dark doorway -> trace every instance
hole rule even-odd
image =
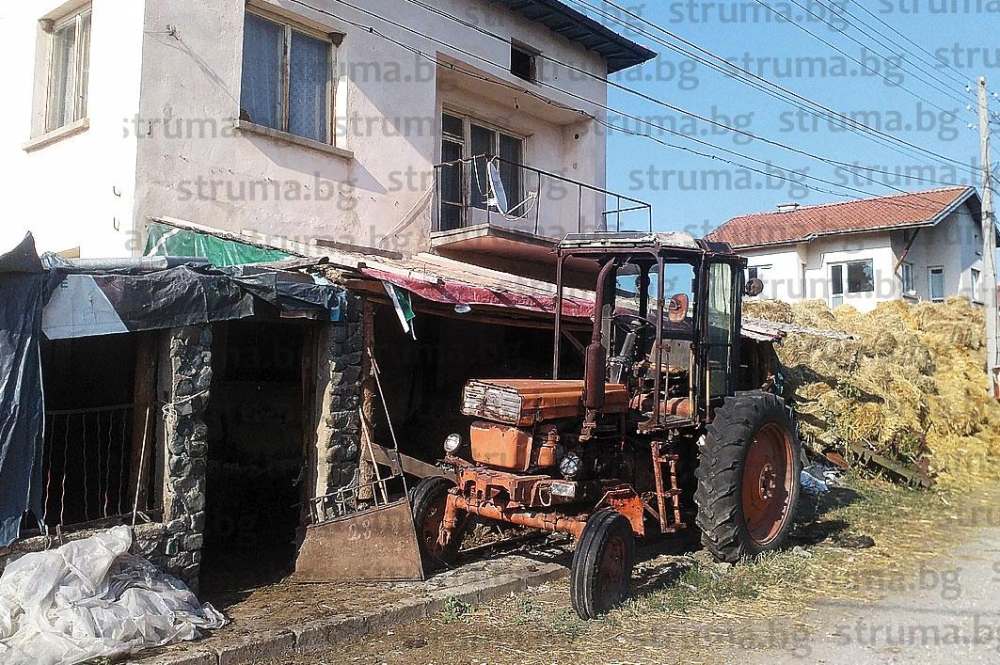
[[[208,427],[208,456],[206,502],[206,520],[201,579],[202,588],[210,592],[236,591],[275,581],[292,572],[295,554],[294,540],[299,521],[302,484],[307,476],[303,445],[308,416],[303,377],[310,377],[311,337],[308,326],[293,322],[246,320],[217,325],[213,351],[213,383],[206,419]]]

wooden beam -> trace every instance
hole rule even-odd
[[[134,377],[132,435],[128,492],[129,506],[138,496],[137,507],[141,511],[148,509],[148,477],[147,468],[151,466],[155,448],[150,442],[154,440],[155,413],[158,349],[158,332],[142,332],[137,334],[137,346]],[[145,459],[141,461],[144,438],[147,442]]]

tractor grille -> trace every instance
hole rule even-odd
[[[522,406],[522,399],[519,393],[514,389],[501,387],[478,381],[471,381],[466,384],[463,395],[462,413],[466,415],[485,419],[490,421],[513,425],[517,425],[520,419]]]

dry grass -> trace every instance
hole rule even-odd
[[[801,420],[805,441],[819,448],[833,448],[844,451],[849,443],[863,445],[876,452],[911,464],[926,460],[930,470],[947,481],[966,482],[971,473],[976,479],[1000,477],[1000,472],[989,461],[1000,455],[1000,407],[986,392],[983,314],[964,299],[954,298],[940,304],[924,303],[914,307],[899,301],[880,304],[873,313],[862,314],[847,304],[830,311],[821,300],[794,304],[768,302],[747,303],[747,315],[848,332],[857,340],[825,340],[803,335],[791,335],[777,351],[783,365],[786,384]]]

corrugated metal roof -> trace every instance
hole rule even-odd
[[[591,18],[557,0],[493,0],[509,9],[545,26],[554,32],[600,55],[607,61],[609,74],[649,61],[656,56],[655,52],[626,38]]]

